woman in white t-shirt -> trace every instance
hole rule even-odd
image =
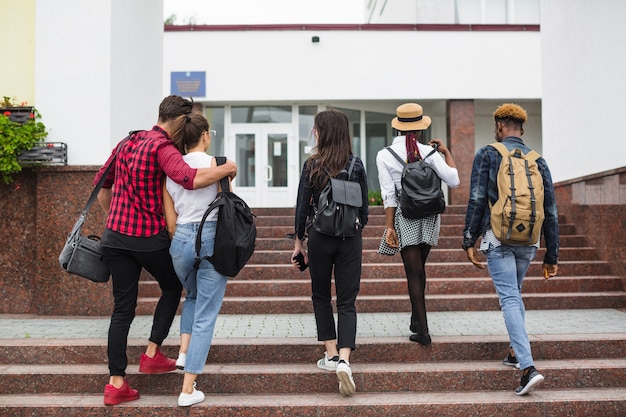
[[[198,269],[194,268],[195,256],[195,242],[202,218],[208,206],[215,198],[218,192],[218,182],[214,183],[205,188],[188,191],[167,177],[164,187],[164,210],[169,234],[172,239],[170,253],[177,275],[185,289],[186,297],[182,310],[180,327],[181,345],[176,366],[185,371],[182,389],[178,401],[178,406],[189,406],[203,401],[205,397],[202,391],[197,390],[195,382],[198,375],[203,372],[212,340],[216,319],[222,304],[228,278],[219,273],[208,260],[202,260]],[[187,121],[179,132],[172,132],[172,140],[182,153],[185,161],[193,168],[212,167],[216,166],[215,158],[206,153],[211,141],[211,133],[207,119],[203,115],[195,113],[187,117]],[[214,209],[207,218],[202,230],[202,241],[200,257],[213,255],[218,211]]]

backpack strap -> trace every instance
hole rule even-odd
[[[222,191],[226,191],[227,192],[231,191],[230,189],[230,185],[227,176],[220,180],[220,184]],[[217,156],[215,157],[216,161],[218,167],[219,166],[225,164],[227,159],[225,156]]]
[[[348,170],[348,181],[350,178],[350,176],[353,170],[355,163],[356,159],[352,154],[351,158],[351,162],[350,166]]]
[[[405,167],[406,163],[390,146],[388,146],[384,149],[386,149]],[[422,160],[422,161],[434,154],[438,149],[438,145],[433,145],[433,150],[429,153],[423,158],[419,159]]]
[[[388,145],[385,149],[389,151],[404,167],[406,164],[406,162],[389,146]]]
[[[438,146],[439,145],[435,144],[431,146],[433,146],[433,150],[431,152],[426,155],[427,156],[421,159],[424,160],[432,155],[436,152],[438,151]]]
[[[200,258],[200,253],[202,242],[202,233],[203,227],[209,214],[224,203],[219,192],[214,201],[209,206],[205,212],[200,223],[196,236],[195,246],[196,254],[193,267],[197,270],[202,260],[209,260],[208,256]],[[228,179],[228,175],[220,180],[220,184],[222,192],[230,192],[230,185]],[[215,156],[216,160],[217,166],[225,164],[227,158],[224,156]]]

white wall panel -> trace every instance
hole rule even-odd
[[[165,32],[164,89],[169,92],[169,75],[171,71],[207,71],[207,99],[226,102],[249,101],[353,100],[483,98],[541,98],[541,57],[539,32],[435,32],[413,31],[306,31],[289,31]],[[311,43],[312,36],[319,36],[320,43]]]
[[[552,0],[541,2],[543,95],[542,99],[544,152],[550,164],[554,180],[559,181],[626,166],[626,141],[621,127],[626,111],[626,76],[626,55],[623,51],[626,43],[626,26],[622,23],[626,12],[626,2],[615,0],[590,1],[586,0]]]

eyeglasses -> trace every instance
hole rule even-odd
[[[212,139],[215,138],[216,138],[217,132],[216,130],[211,130],[207,131],[207,132]]]

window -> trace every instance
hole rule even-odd
[[[292,110],[291,106],[233,106],[231,111],[232,123],[292,123]]]
[[[211,138],[211,143],[207,152],[208,154],[216,156],[225,156],[224,131],[224,116],[225,112],[223,107],[205,107],[204,113],[209,123],[211,129],[217,131],[217,134]]]

